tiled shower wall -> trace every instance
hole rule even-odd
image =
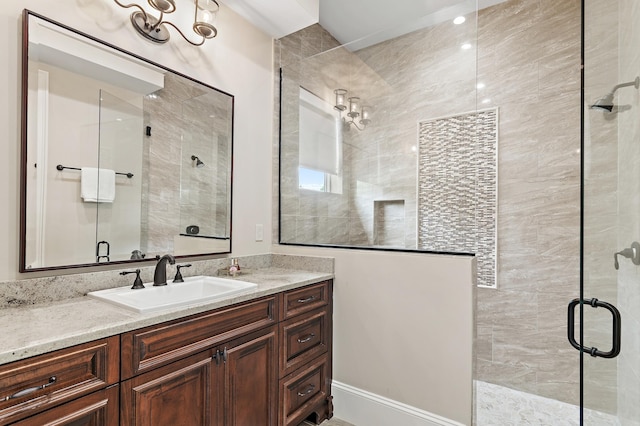
[[[182,168],[180,194],[180,233],[184,234],[187,226],[196,225],[201,229],[199,235],[220,238],[229,238],[230,173],[232,102],[229,97],[215,93],[208,93],[183,101],[182,119],[188,130],[183,132],[181,164]],[[194,167],[194,161],[190,158],[193,154],[206,164],[200,168]]]
[[[477,289],[477,379],[572,403],[579,402],[579,373],[578,352],[568,345],[566,334],[566,305],[579,294],[580,160],[580,0],[512,0],[478,12],[478,81],[486,86],[478,91],[478,107],[500,107],[499,137],[498,234],[498,290]]]
[[[207,94],[186,80],[166,73],[164,88],[155,93],[156,97],[144,97],[145,126],[151,126],[151,136],[144,136],[143,163],[143,175],[150,177],[142,183],[142,251],[151,254],[174,253],[174,237],[185,232],[186,225],[199,225],[201,235],[216,236],[228,236],[228,216],[227,207],[229,199],[228,187],[230,162],[229,157],[231,148],[230,109],[231,102],[227,95]],[[191,155],[199,156],[206,165],[202,168],[195,168]],[[189,129],[188,134],[182,129]]]
[[[373,201],[405,200],[405,247],[415,247],[416,209],[415,205],[417,122],[492,107],[500,107],[498,206],[498,289],[479,289],[477,305],[477,379],[573,403],[578,402],[578,353],[566,342],[566,304],[578,294],[579,277],[580,115],[580,2],[576,0],[512,0],[478,12],[477,80],[486,86],[476,91],[476,54],[459,49],[462,42],[475,42],[475,27],[457,28],[445,22],[351,54],[340,49],[306,60],[302,60],[337,45],[318,25],[281,39],[276,54],[285,70],[282,141],[282,239],[287,242],[348,232],[351,244],[373,242]],[[297,194],[297,150],[288,150],[297,142],[297,84],[286,87],[286,72],[299,76],[317,75],[317,87],[306,87],[331,103],[332,90],[341,84],[373,105],[372,124],[364,132],[351,131],[345,147],[345,168],[358,177],[342,196],[334,194]],[[277,169],[278,140],[276,136],[274,146]],[[466,21],[473,27],[474,18]]]

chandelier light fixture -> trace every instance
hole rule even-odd
[[[370,118],[370,106],[361,106],[360,97],[347,97],[347,89],[336,89],[334,92],[336,96],[334,108],[339,111],[342,116],[342,111],[349,110],[346,114],[348,118],[342,117],[344,123],[348,126],[352,125],[359,130],[364,130],[371,121]],[[361,118],[357,121],[355,120],[359,117]]]
[[[186,41],[195,46],[200,46],[208,39],[214,38],[217,34],[217,30],[212,23],[219,8],[219,3],[215,0],[193,0],[194,6],[194,17],[192,29],[195,34],[203,38],[197,43],[189,39],[181,29],[173,23],[164,19],[165,15],[173,13],[176,9],[175,0],[147,0],[148,4],[154,9],[159,12],[159,16],[156,17],[147,12],[143,7],[135,3],[127,4],[123,4],[118,0],[114,0],[116,4],[123,8],[129,8],[133,7],[140,10],[134,11],[130,16],[131,23],[138,33],[148,40],[157,43],[166,43],[170,38],[170,34],[167,26],[173,27]]]

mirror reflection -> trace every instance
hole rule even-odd
[[[231,252],[231,173],[233,106],[232,96],[157,65],[149,63],[26,10],[24,31],[27,66],[24,72],[23,175],[21,272],[108,263],[139,261],[167,253],[179,256],[191,256]]]

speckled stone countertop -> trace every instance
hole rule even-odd
[[[245,267],[238,279],[258,284],[255,290],[220,300],[194,304],[184,307],[148,313],[139,313],[85,296],[0,310],[0,327],[2,337],[0,341],[0,364],[3,364],[86,342],[115,335],[136,329],[254,299],[310,284],[333,278],[333,271],[313,271],[289,269],[291,265],[281,262],[274,262],[276,266],[271,265],[263,268],[250,270]]]

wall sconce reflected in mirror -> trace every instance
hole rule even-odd
[[[347,114],[349,120],[343,117],[343,122],[348,126],[352,125],[359,130],[364,130],[367,125],[371,122],[370,118],[371,114],[369,106],[360,106],[361,102],[359,97],[351,97],[347,98],[347,89],[336,89],[334,92],[336,96],[334,108],[339,111],[341,116],[343,111],[348,110]],[[360,117],[360,121],[356,122],[357,117]],[[362,127],[358,126],[359,123]]]
[[[200,160],[198,156],[192,155],[191,158],[191,160],[195,161],[195,167],[197,168],[201,168],[205,166],[205,163]]]
[[[128,4],[124,4],[117,0],[113,1],[122,8],[129,8],[134,7],[140,10],[134,12],[130,15],[130,19],[133,26],[137,31],[141,35],[146,39],[156,43],[166,43],[170,38],[170,34],[167,26],[173,27],[186,41],[195,46],[200,46],[208,39],[216,37],[217,33],[217,29],[213,25],[214,18],[219,9],[219,3],[215,0],[194,0],[195,9],[192,30],[198,35],[202,37],[201,41],[197,42],[193,42],[186,36],[184,32],[173,23],[164,19],[164,15],[172,13],[176,11],[175,0],[147,0],[149,5],[160,13],[159,17],[155,17],[145,11],[143,7],[134,3]]]

